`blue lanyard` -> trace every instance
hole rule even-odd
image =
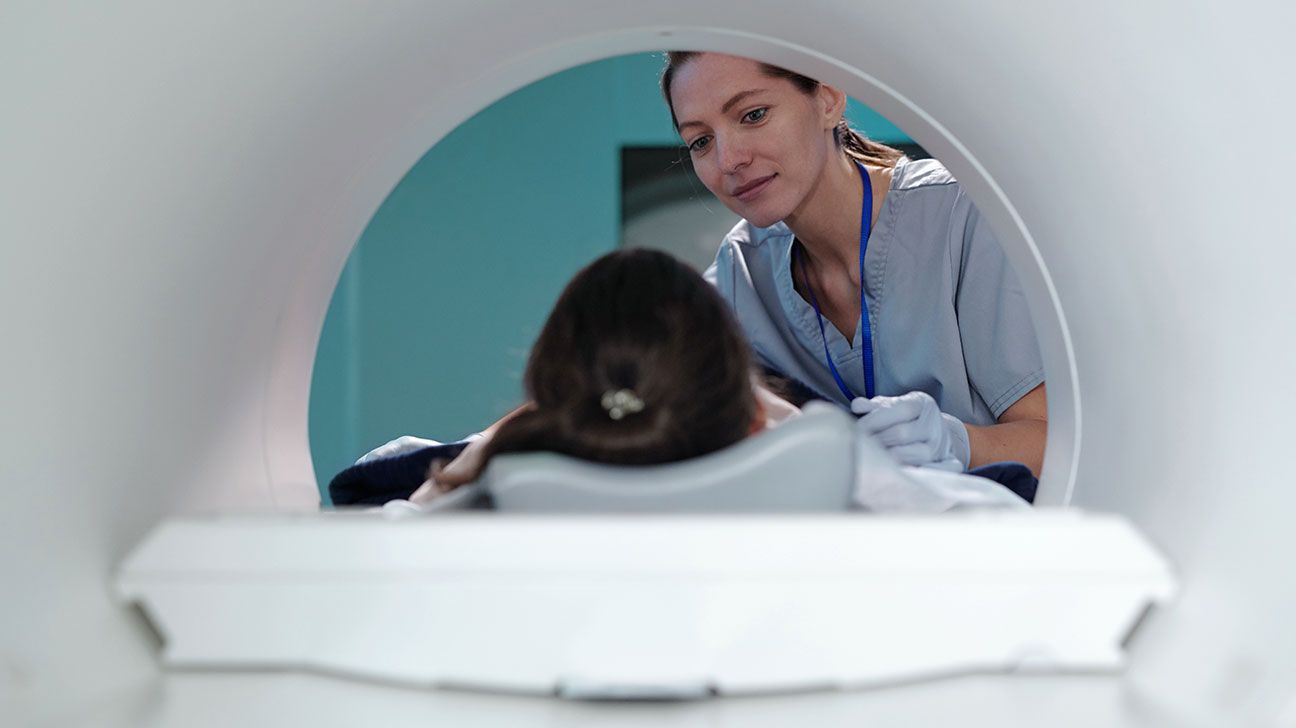
[[[860,321],[863,373],[865,385],[865,396],[870,398],[874,397],[874,375],[871,328],[865,294],[865,256],[871,228],[872,206],[872,188],[870,179],[864,166],[856,162],[863,184],[863,202],[861,214],[859,255],[860,287],[860,300],[861,306]],[[809,294],[816,314],[824,348],[826,363],[837,385],[848,402],[857,397],[843,379],[833,361],[827,344],[824,320],[813,289],[805,272],[804,261],[801,265],[803,284]],[[794,246],[794,255],[800,256],[799,249]]]

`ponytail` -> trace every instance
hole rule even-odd
[[[848,122],[843,118],[834,130],[834,138],[839,146],[849,156],[862,163],[885,167],[894,167],[900,159],[904,156],[902,152],[890,146],[870,140],[858,131],[849,126]]]

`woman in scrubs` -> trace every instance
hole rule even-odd
[[[949,172],[934,160],[910,161],[894,149],[866,140],[844,124],[845,93],[806,77],[745,58],[709,53],[671,52],[661,86],[698,178],[728,207],[744,218],[726,238],[706,275],[733,310],[761,364],[864,416],[861,421],[901,462],[959,470],[999,461],[1020,461],[1039,473],[1048,428],[1043,366],[1021,289],[992,231]]]

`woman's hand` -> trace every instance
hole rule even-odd
[[[484,467],[487,448],[499,428],[522,412],[532,409],[534,405],[528,402],[515,409],[478,434],[456,457],[448,461],[441,459],[434,460],[430,465],[424,483],[410,496],[409,500],[416,503],[424,503],[444,493],[476,480]]]
[[[407,499],[414,503],[423,504],[442,494],[449,492],[476,479],[482,467],[485,450],[493,432],[487,431],[474,438],[454,459],[437,458],[430,463],[425,482]]]
[[[862,415],[859,426],[879,441],[900,462],[908,465],[936,467],[947,470],[964,471],[970,460],[970,448],[968,430],[961,421],[940,411],[934,399],[926,392],[914,391],[897,397],[878,396],[871,398],[857,398],[850,403],[852,412]]]

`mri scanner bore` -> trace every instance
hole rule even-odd
[[[476,1],[349,3],[116,3],[108,13],[59,2],[18,4],[0,26],[5,252],[5,477],[14,496],[4,514],[6,601],[0,691],[2,725],[339,724],[356,715],[387,726],[694,723],[732,725],[1291,726],[1296,715],[1296,630],[1290,629],[1294,581],[1282,556],[1292,545],[1291,449],[1296,306],[1290,161],[1294,6],[1289,3],[1008,3],[623,3],[563,2],[502,10]],[[1073,509],[934,518],[459,517],[390,524],[374,513],[294,513],[319,498],[307,442],[307,398],[329,297],[360,234],[394,225],[379,205],[417,205],[442,243],[423,258],[370,248],[348,282],[400,265],[425,308],[399,310],[343,298],[339,309],[362,337],[352,395],[363,407],[346,461],[401,432],[457,437],[516,406],[522,354],[564,280],[616,241],[616,162],[579,166],[585,153],[616,155],[600,131],[625,112],[636,117],[624,144],[656,144],[648,120],[667,117],[649,73],[596,94],[568,78],[560,104],[514,104],[507,120],[468,138],[503,158],[455,165],[397,188],[412,163],[477,111],[536,80],[592,60],[672,46],[749,55],[837,85],[896,121],[950,170],[994,227],[1029,299],[1048,376],[1049,441],[1039,502]],[[417,695],[312,676],[158,671],[151,640],[115,595],[144,595],[168,640],[162,663],[411,675],[424,681],[522,678],[538,692],[580,684],[750,688],[862,683],[1021,665],[1126,671],[1111,675],[983,676],[846,695],[717,701],[709,706],[551,706],[552,701]],[[474,222],[430,210],[471,190],[496,193]],[[561,155],[531,162],[533,125]],[[395,399],[427,418],[385,416]],[[389,345],[404,338],[427,341],[414,356]],[[573,196],[561,178],[588,175],[589,185]],[[462,422],[438,420],[460,394]],[[651,114],[621,92],[648,91]],[[376,377],[396,383],[385,394],[365,388]],[[472,344],[494,338],[495,359]]]
[[[900,152],[854,131],[845,121],[846,94],[801,75],[745,58],[707,53],[672,52],[660,77],[667,109],[701,183],[742,219],[726,238],[707,276],[737,319],[761,368],[804,399],[826,399],[861,415],[857,431],[883,445],[900,464],[956,471],[1018,459],[1037,473],[1042,460],[1046,423],[1042,365],[1021,290],[994,236],[955,181],[937,161],[909,161]],[[484,458],[499,450],[547,449],[610,462],[645,463],[682,460],[720,448],[679,448],[680,422],[709,442],[735,443],[724,428],[694,415],[670,414],[676,432],[647,438],[637,433],[632,450],[593,446],[608,423],[625,431],[649,418],[633,364],[625,360],[614,376],[605,368],[589,375],[601,385],[582,392],[583,401],[562,403],[602,415],[596,424],[561,433],[572,417],[542,417],[561,410],[554,398],[541,405],[533,401],[468,441],[421,451],[414,460],[432,476],[413,498],[422,500],[476,478]],[[396,489],[359,478],[354,468],[334,482],[336,503],[371,502],[376,495],[408,495],[419,482],[407,475]],[[579,337],[559,347],[537,345],[528,368],[527,394],[534,398],[543,388],[536,370],[580,371],[579,361],[563,366],[537,359],[537,351],[560,358],[575,349]],[[433,443],[406,437],[373,451],[365,459],[389,459]],[[706,394],[734,399],[730,407],[752,401],[751,395],[715,387]],[[759,428],[763,415],[740,417],[739,429]],[[639,336],[645,327],[626,319],[620,328]],[[561,299],[545,333],[563,320]],[[585,365],[604,343],[586,344]],[[700,392],[680,381],[675,387],[695,399]],[[699,410],[713,414],[727,409],[713,402]],[[612,301],[588,297],[592,306],[607,307]],[[666,413],[659,388],[655,410]],[[574,397],[569,377],[562,396]],[[492,444],[500,431],[507,434],[504,444]],[[615,324],[599,336],[615,336]],[[641,360],[639,371],[654,369]]]

